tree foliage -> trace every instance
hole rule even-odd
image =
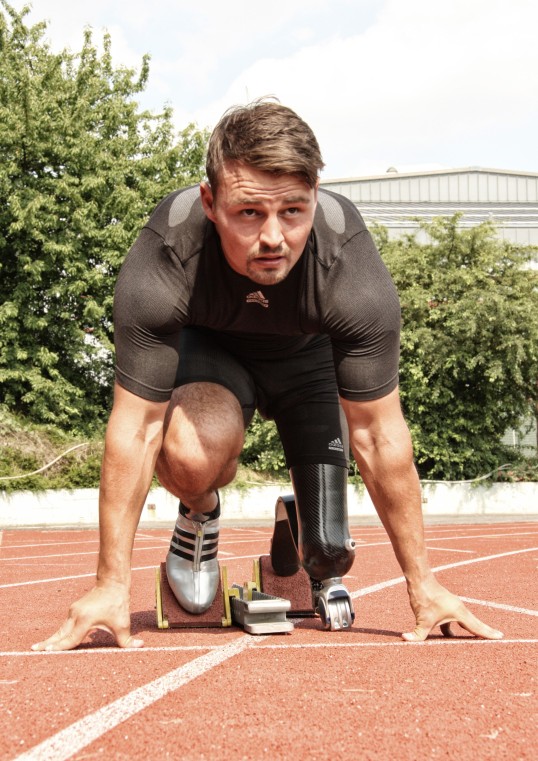
[[[256,413],[246,433],[245,442],[241,456],[241,463],[255,471],[263,472],[275,475],[286,473],[284,451],[274,421],[264,419]]]
[[[154,205],[170,191],[201,179],[208,134],[190,125],[175,135],[170,108],[157,115],[141,110],[136,99],[146,85],[150,60],[144,56],[139,72],[112,64],[110,36],[104,34],[102,54],[93,45],[91,31],[86,30],[82,51],[53,53],[43,38],[47,25],[25,26],[26,7],[19,14],[4,0],[0,0],[0,295],[0,402],[34,420],[83,429],[105,413],[108,405],[112,375],[112,336],[111,313],[114,284],[123,258]]]
[[[402,403],[413,436],[417,464],[422,477],[449,479],[473,478],[488,472],[505,462],[507,454],[501,439],[508,428],[516,428],[524,417],[535,414],[538,392],[538,272],[529,265],[532,251],[500,239],[493,224],[485,223],[470,229],[462,229],[456,215],[420,225],[428,242],[419,244],[415,235],[389,241],[386,230],[374,230],[377,244],[398,288],[402,305],[401,386]]]

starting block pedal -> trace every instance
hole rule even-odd
[[[261,591],[255,580],[247,583],[242,587],[235,584],[229,589],[226,566],[221,566],[221,577],[214,602],[208,610],[201,614],[192,614],[182,608],[177,601],[168,582],[165,562],[156,568],[155,578],[156,612],[158,629],[183,628],[220,628],[235,625],[242,627],[246,632],[253,634],[262,634],[285,633],[292,631],[294,627],[293,623],[287,620],[286,613],[292,608],[289,600]]]
[[[316,617],[316,609],[314,594],[310,577],[301,566],[294,574],[287,576],[280,576],[275,573],[270,555],[263,555],[254,564],[254,583],[257,589],[263,593],[290,601],[290,609],[286,615],[293,617]]]

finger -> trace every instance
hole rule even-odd
[[[63,640],[67,636],[71,635],[74,627],[74,622],[71,618],[67,618],[57,631],[55,633],[45,640],[37,643],[31,646],[31,649],[37,651],[45,650]]]
[[[57,632],[47,639],[41,642],[32,645],[31,649],[35,651],[59,651],[72,649],[82,642],[88,632],[86,627],[77,627],[72,619],[67,619]]]
[[[478,637],[485,639],[497,640],[502,639],[504,635],[501,631],[495,629],[484,623],[470,612],[464,605],[460,616],[455,619],[460,626],[470,633]]]
[[[450,627],[451,623],[458,620],[455,618],[445,618],[439,621],[435,621],[431,626],[419,625],[418,623],[413,632],[404,633],[401,635],[404,640],[409,641],[424,641],[436,625],[439,625],[442,633],[444,637],[451,638],[455,636]]]
[[[401,636],[406,641],[413,642],[424,641],[436,625],[439,624],[442,632],[445,637],[455,637],[450,628],[450,623],[455,622],[470,633],[484,639],[498,640],[503,638],[503,633],[483,623],[466,608],[462,606],[461,614],[457,617],[446,619],[436,622],[430,627],[417,625],[412,632],[403,633]]]
[[[115,637],[117,643],[120,648],[142,648],[145,642],[141,639],[136,638],[131,635],[129,629],[122,629],[115,632],[111,631],[107,626],[100,626],[99,628],[107,631]]]
[[[118,639],[118,643],[119,647],[124,648],[140,648],[144,647],[144,640],[136,638],[131,635],[126,639],[121,639],[123,640]]]
[[[110,633],[115,639],[120,648],[141,648],[145,645],[143,639],[136,638],[131,635],[129,627],[116,627],[114,630],[103,624],[96,627],[97,628]]]
[[[410,642],[421,642],[425,640],[433,627],[426,627],[417,625],[413,631],[400,634],[403,640]]]

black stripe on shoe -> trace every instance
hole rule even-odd
[[[179,548],[171,545],[169,550],[171,553],[188,561],[193,562],[193,553],[189,553],[185,552]],[[207,552],[203,552],[200,558],[200,562],[203,562],[217,558],[218,553],[218,549],[214,549],[216,550],[207,555]]]
[[[188,551],[195,551],[196,543],[187,542],[178,537],[174,535],[171,541],[170,547],[178,547],[183,548]],[[213,550],[218,548],[218,538],[208,537],[202,542],[202,554]]]

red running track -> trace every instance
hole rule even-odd
[[[478,616],[505,633],[504,641],[478,641],[456,626],[457,639],[445,640],[438,630],[423,644],[403,643],[398,634],[414,627],[405,587],[383,528],[357,525],[351,531],[357,542],[357,558],[346,583],[353,596],[357,621],[349,632],[325,632],[316,618],[298,621],[292,634],[254,637],[237,628],[216,630],[158,630],[155,623],[154,568],[165,558],[171,530],[138,530],[133,559],[132,628],[147,643],[143,650],[119,650],[105,632],[94,633],[79,649],[65,653],[34,653],[29,646],[53,633],[65,617],[69,604],[92,586],[98,538],[95,530],[6,530],[1,532],[0,759],[47,761],[94,759],[181,759],[185,761],[253,759],[436,759],[536,759],[538,755],[537,724],[537,606],[538,522],[526,522],[431,526],[426,529],[430,560],[441,582],[463,597]],[[252,579],[252,560],[269,551],[270,527],[222,528],[219,561],[228,567],[229,584]]]

